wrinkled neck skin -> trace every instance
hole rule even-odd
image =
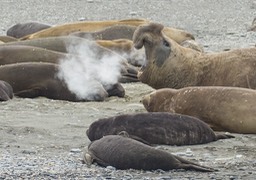
[[[171,50],[167,57],[163,53],[159,51],[158,45],[154,45],[145,43],[144,45],[146,54],[146,66],[142,68],[142,72],[139,78],[142,82],[147,84],[156,89],[164,88],[165,87],[178,89],[184,87],[197,85],[198,81],[198,76],[202,73],[201,62],[193,60],[202,55],[201,53],[191,49],[182,47],[172,40],[167,40],[171,42]],[[157,65],[157,61],[163,62]]]

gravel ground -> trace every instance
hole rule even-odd
[[[203,173],[191,171],[177,170],[165,172],[160,170],[156,171],[116,170],[112,167],[103,168],[93,164],[90,168],[80,162],[84,150],[89,142],[85,134],[86,130],[91,123],[99,118],[126,113],[146,112],[139,101],[142,96],[153,90],[146,85],[139,83],[124,84],[126,90],[127,98],[110,98],[105,102],[76,103],[61,101],[55,101],[43,98],[31,99],[25,99],[15,98],[10,101],[0,103],[0,179],[160,179],[256,179],[256,135],[243,135],[235,134],[235,139],[222,140],[204,145],[186,146],[179,147],[163,146],[157,147],[204,165],[220,170],[212,173]],[[197,41],[203,45],[206,51],[222,51],[220,50],[255,46],[256,40],[256,33],[247,30],[256,14],[256,1],[250,0],[160,0],[156,1],[150,0],[75,0],[71,1],[65,0],[41,0],[39,4],[32,0],[1,0],[1,9],[0,35],[5,35],[8,28],[17,23],[32,21],[47,23],[52,25],[81,20],[103,20],[112,19],[143,18],[162,23],[168,26],[184,29],[195,35]]]

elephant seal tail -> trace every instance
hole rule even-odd
[[[180,168],[187,170],[192,170],[204,172],[210,172],[219,171],[217,170],[209,167],[203,166],[198,164],[187,160],[175,155],[172,155],[178,160],[179,160],[181,164],[180,163]]]

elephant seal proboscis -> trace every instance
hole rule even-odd
[[[148,113],[126,114],[107,118],[99,119],[91,124],[86,132],[89,139],[92,141],[99,139],[106,135],[116,135],[123,131],[127,132],[131,138],[150,144],[180,145],[190,145],[208,143],[219,139],[223,139],[233,137],[229,135],[221,134],[216,135],[213,131],[207,124],[200,120],[194,117],[185,115],[171,113],[165,112],[150,112]]]
[[[146,58],[146,62],[139,73],[138,73],[140,81],[156,89],[165,88],[173,88],[178,89],[190,86],[225,86],[244,87],[254,89],[256,89],[256,48],[242,48],[223,52],[209,53],[202,53],[189,48],[182,47],[170,38],[167,37],[163,32],[164,26],[157,23],[151,23],[151,24],[139,26],[134,33],[133,40],[135,48],[139,49],[143,47],[145,48]]]
[[[89,165],[94,161],[98,164],[105,167],[108,166],[112,166],[118,169],[123,169],[152,170],[162,169],[162,170],[166,171],[174,169],[180,169],[193,170],[205,172],[210,172],[214,171],[214,169],[197,164],[184,159],[167,152],[147,145],[137,141],[130,138],[117,135],[107,135],[100,139],[92,142],[88,147],[88,152],[84,156],[84,161]]]
[[[210,125],[214,130],[219,131],[226,131],[234,133],[256,134],[256,113],[255,109],[256,101],[256,91],[251,89],[234,87],[220,87],[211,86],[207,87],[190,87],[179,89],[179,90],[167,88],[159,89],[145,96],[142,101],[147,111],[152,112],[170,112],[188,115],[196,117]]]
[[[13,91],[12,86],[8,83],[4,81],[0,80],[0,101],[5,101],[9,100],[13,98]]]

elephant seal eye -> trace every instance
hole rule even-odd
[[[166,40],[163,40],[163,44],[168,47],[170,47],[169,41],[168,43]]]

